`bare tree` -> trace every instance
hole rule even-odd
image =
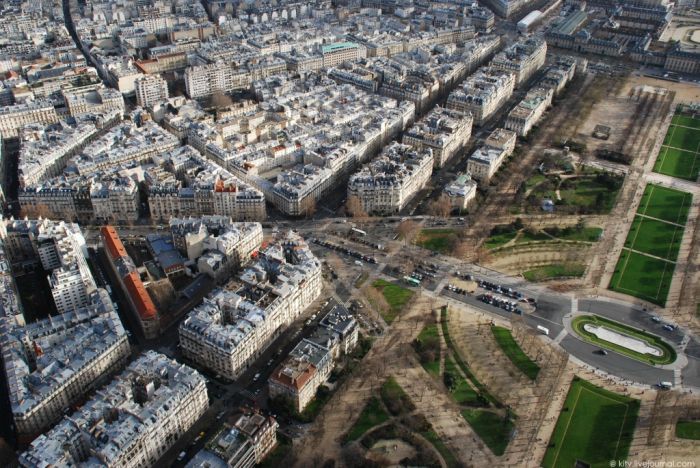
[[[405,246],[413,242],[417,234],[418,227],[417,223],[409,219],[401,222],[398,226],[397,229],[398,234],[403,238]]]
[[[312,197],[307,197],[302,203],[300,214],[307,218],[311,218],[316,212],[317,207],[316,206],[316,202]]]
[[[22,206],[19,214],[20,218],[28,217],[32,219],[43,218],[49,218],[56,217],[55,214],[46,204],[41,203],[39,204],[26,206]]]
[[[228,95],[221,91],[216,90],[212,95],[210,99],[210,102],[213,107],[220,108],[224,108],[228,107],[232,105],[232,99]]]
[[[368,285],[363,288],[363,293],[367,298],[369,302],[379,314],[385,314],[390,310],[390,306],[383,294],[378,289],[370,285]]]
[[[429,207],[429,213],[433,216],[443,218],[447,218],[451,213],[452,209],[452,205],[450,200],[447,195],[443,194],[436,200],[432,201]]]
[[[349,214],[358,219],[367,218],[368,214],[365,210],[360,199],[356,195],[352,195],[347,198],[346,204],[346,209]]]

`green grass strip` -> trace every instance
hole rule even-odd
[[[679,420],[676,425],[676,437],[685,439],[696,440],[700,440],[700,420],[691,421],[683,420]]]
[[[462,411],[462,415],[478,435],[495,455],[499,456],[504,453],[510,440],[511,434],[514,427],[514,423],[510,418],[502,416],[490,410],[470,409],[466,409]]]
[[[356,421],[344,438],[344,442],[346,443],[357,440],[365,434],[368,430],[389,420],[389,415],[381,404],[380,400],[373,396],[366,405]]]
[[[491,330],[498,344],[506,355],[520,371],[524,373],[531,380],[535,380],[540,370],[539,366],[528,357],[522,350],[513,337],[511,331],[506,328],[492,325]]]
[[[441,311],[441,324],[443,333],[443,337],[448,348],[452,351],[455,361],[465,375],[469,380],[473,387],[477,389],[481,395],[491,403],[498,407],[503,407],[502,403],[494,396],[492,395],[484,385],[480,383],[467,364],[461,357],[450,337],[447,321],[447,308],[443,307]]]

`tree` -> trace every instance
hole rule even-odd
[[[211,97],[211,106],[217,108],[224,108],[228,107],[232,105],[232,99],[228,95],[221,91],[216,90]]]
[[[346,203],[346,208],[347,212],[355,218],[364,218],[368,217],[368,213],[365,210],[359,197],[355,195],[348,196]]]
[[[443,218],[447,218],[451,214],[452,208],[451,200],[447,195],[443,194],[437,199],[431,202],[429,209],[429,213],[433,216]]]
[[[300,214],[306,218],[311,218],[316,212],[316,201],[311,197],[307,197],[302,201],[300,209]]]
[[[50,209],[48,205],[41,203],[27,206],[27,205],[21,207],[19,214],[20,218],[24,218],[27,217],[31,219],[45,218],[49,218],[56,217],[54,212]]]
[[[364,293],[370,303],[380,315],[387,313],[390,309],[390,306],[386,299],[381,291],[372,286],[369,285],[362,289]]]
[[[405,245],[412,243],[415,238],[417,234],[418,225],[413,221],[409,219],[404,221],[403,221],[398,225],[397,230],[398,234],[403,238]]]

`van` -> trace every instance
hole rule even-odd
[[[667,390],[671,389],[673,386],[672,382],[667,381],[663,381],[658,384],[658,387],[662,389]]]
[[[361,266],[364,264],[360,261],[358,260],[357,259],[354,263],[359,266]]]

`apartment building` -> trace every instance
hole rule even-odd
[[[547,44],[545,40],[536,36],[532,36],[515,43],[495,56],[491,61],[490,66],[497,69],[515,74],[515,87],[518,87],[529,80],[545,63],[547,48]]]
[[[367,56],[366,48],[360,44],[352,42],[336,42],[321,46],[321,51],[323,67],[332,67],[340,64],[346,61],[356,61]]]
[[[125,104],[122,94],[117,90],[100,85],[66,91],[63,94],[64,100],[69,112],[72,117],[78,117],[87,114],[108,114],[116,112],[122,117],[125,112]]]
[[[464,113],[472,112],[474,125],[480,125],[498,111],[505,102],[509,99],[513,92],[515,84],[515,75],[510,72],[490,67],[482,67],[478,71],[468,78],[454,91],[448,96],[446,107]]]
[[[196,262],[199,271],[210,276],[219,284],[225,282],[233,272],[248,261],[253,253],[259,249],[263,239],[262,226],[258,223],[234,223],[230,217],[218,216],[208,216],[199,218],[193,218],[171,219],[170,226],[174,244],[182,254],[186,256],[190,261]]]
[[[425,149],[431,149],[433,154],[434,168],[441,168],[466,145],[471,135],[473,119],[471,113],[464,114],[450,109],[443,108],[438,106],[432,110],[422,119],[405,132],[402,140],[403,144],[411,145],[420,150]]]
[[[137,221],[139,214],[140,197],[137,183],[131,177],[122,177],[115,175],[114,177],[95,179],[90,186],[90,200],[92,205],[94,220],[98,223],[114,223],[118,222],[131,223]]]
[[[20,129],[29,124],[52,124],[59,121],[59,117],[53,105],[49,100],[30,102],[23,104],[16,104],[4,107],[0,107],[0,137],[7,139],[19,136]]]
[[[470,174],[459,174],[456,179],[446,185],[442,193],[449,198],[451,208],[454,210],[464,210],[468,208],[471,201],[475,199],[477,192],[477,183],[471,178]]]
[[[38,184],[47,179],[61,175],[69,158],[79,153],[88,143],[99,135],[104,129],[117,122],[119,118],[118,114],[114,113],[101,118],[97,117],[79,119],[74,123],[63,120],[52,125],[34,124],[28,125],[23,128],[20,135],[21,146],[18,161],[18,173],[20,186],[24,187]]]
[[[9,220],[0,224],[0,343],[10,406],[17,432],[23,435],[34,435],[45,430],[62,417],[65,411],[125,364],[130,352],[127,336],[107,292],[96,287],[83,256],[84,242],[77,226],[44,220]],[[60,314],[27,324],[15,282],[20,276],[14,277],[10,264],[19,263],[26,266],[33,261],[52,271],[50,281],[55,302]]]
[[[289,402],[294,411],[301,413],[315,396],[318,388],[327,380],[333,367],[333,358],[329,349],[310,340],[304,339],[289,353],[287,358],[274,370],[268,381],[270,399],[282,399]]]
[[[141,276],[132,259],[126,251],[115,229],[111,226],[104,226],[100,229],[101,239],[110,264],[119,281],[119,285],[128,301],[132,313],[146,339],[156,338],[160,332],[160,319],[159,312],[142,281]]]
[[[211,441],[188,462],[185,468],[225,468],[229,467],[244,468],[252,468],[263,461],[267,454],[277,446],[276,431],[279,425],[273,417],[250,411],[236,416],[233,424],[225,423]]]
[[[116,166],[133,162],[140,164],[146,162],[153,156],[166,153],[180,146],[179,139],[152,121],[145,121],[140,126],[131,121],[124,121],[111,129],[105,134],[85,147],[80,156],[74,158],[69,161],[68,166],[80,175],[89,175],[99,171],[108,171]]]
[[[184,356],[202,366],[229,379],[236,379],[266,349],[269,344],[321,294],[321,265],[302,238],[291,231],[280,235],[267,247],[260,250],[255,260],[238,276],[238,282],[214,292],[189,314],[179,327],[180,344]]]
[[[135,80],[135,92],[138,105],[142,107],[149,107],[154,104],[168,99],[169,95],[167,83],[159,74],[152,74],[150,75],[142,75]]]
[[[553,95],[553,90],[549,88],[535,87],[528,92],[524,99],[517,104],[509,113],[506,119],[504,126],[507,130],[512,130],[519,136],[526,137],[530,131],[540,120],[551,103]]]
[[[357,343],[358,335],[358,327],[357,322],[344,306],[337,304],[320,320],[315,332],[307,338],[302,339],[273,372],[268,381],[270,398],[280,399],[300,414],[315,397],[319,387],[326,382],[334,366],[335,360],[353,350]]]
[[[265,196],[262,192],[213,161],[204,158],[192,146],[182,146],[155,158],[159,169],[147,171],[146,177],[148,188],[149,208],[152,219],[164,221],[186,215],[199,216],[217,214],[230,217],[237,221],[265,220],[266,216]],[[184,187],[181,179],[183,175],[190,182]]]
[[[88,304],[90,294],[97,288],[86,261],[87,249],[84,238],[78,225],[64,222],[54,222],[47,220],[36,222],[28,220],[12,220],[4,223],[0,229],[0,237],[5,241],[10,258],[34,259],[39,261],[44,271],[50,272],[49,284],[57,311],[61,314],[84,306]]]
[[[78,410],[66,417],[53,429],[33,441],[29,447],[19,458],[20,466],[28,468],[40,468],[52,466],[150,467],[157,464],[161,458],[181,436],[185,434],[205,412],[209,405],[205,379],[198,372],[163,355],[149,350],[140,356],[109,384],[98,392]]]
[[[517,136],[515,132],[506,129],[498,128],[492,132],[490,136],[485,140],[484,145],[477,149],[468,160],[467,169],[471,176],[483,184],[487,184],[503,162],[514,151]]]
[[[356,197],[362,205],[364,211],[371,214],[388,215],[397,213],[404,208],[414,195],[423,188],[430,178],[433,167],[433,158],[431,149],[417,150],[406,144],[393,143],[382,152],[383,153],[351,176],[348,183],[348,197]]]

